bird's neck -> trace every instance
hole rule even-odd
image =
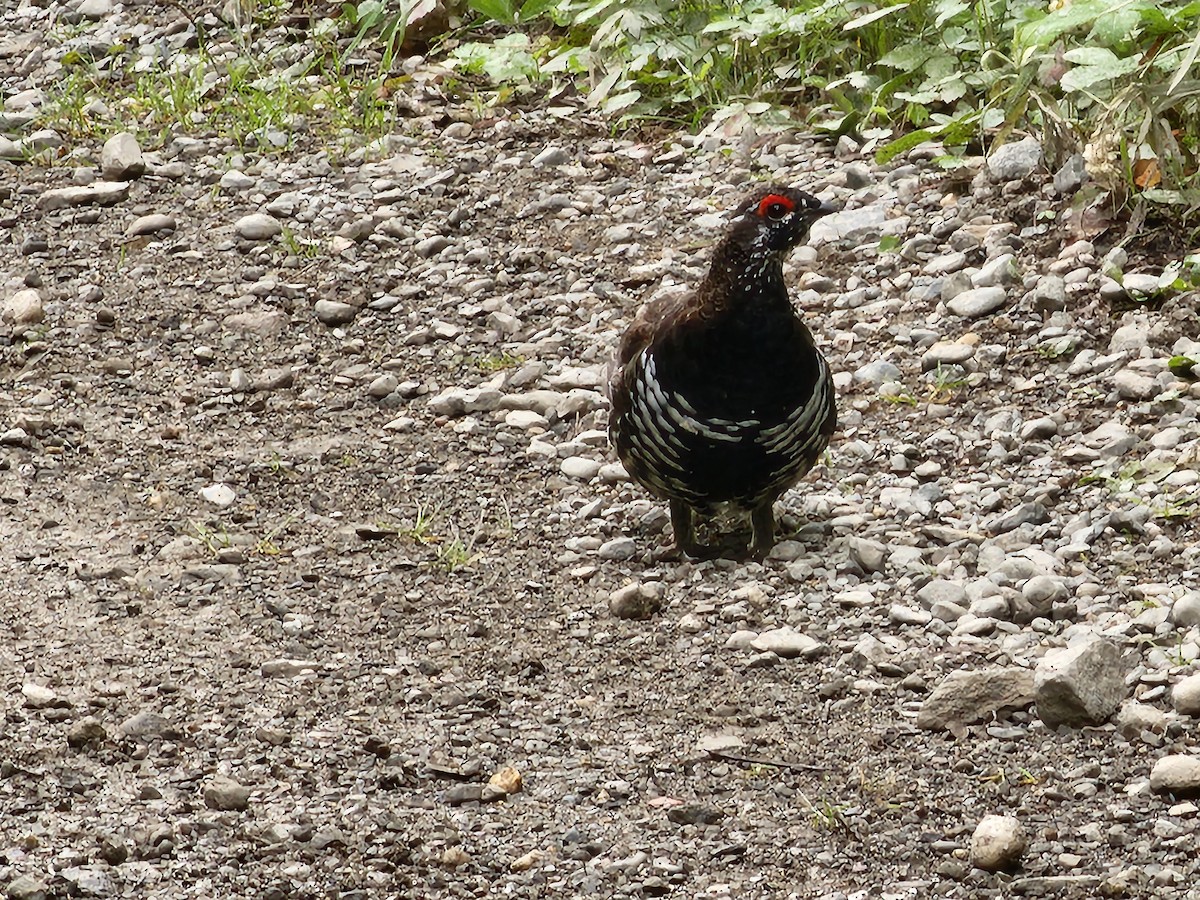
[[[718,315],[726,313],[739,317],[757,317],[792,316],[792,310],[783,274],[782,255],[758,247],[726,242],[716,248],[709,272],[699,292],[712,313]]]

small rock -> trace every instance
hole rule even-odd
[[[1144,733],[1160,734],[1164,732],[1167,724],[1166,715],[1156,707],[1134,701],[1127,701],[1121,705],[1115,718],[1115,724],[1122,735],[1129,740],[1135,739]]]
[[[14,292],[5,304],[2,318],[6,321],[19,325],[28,325],[40,323],[44,318],[44,309],[41,296],[37,290],[32,288],[26,288]]]
[[[1003,287],[994,286],[974,288],[964,291],[947,302],[946,307],[956,315],[966,318],[977,318],[993,312],[1005,305],[1007,301],[1007,292]]]
[[[1103,639],[1094,639],[1047,654],[1039,663],[1034,677],[1034,689],[1038,715],[1051,728],[1061,725],[1076,726],[1101,724],[1113,714],[1127,694],[1125,679],[1126,666],[1117,645]]]
[[[27,874],[18,877],[8,883],[5,889],[5,896],[10,900],[47,900],[51,896],[46,882],[32,875]]]
[[[814,658],[823,654],[828,649],[827,645],[788,626],[762,632],[750,643],[751,648],[760,652],[771,653],[781,658]]]
[[[567,477],[586,482],[596,477],[602,465],[600,461],[578,456],[563,459],[560,465],[560,471]]]
[[[1013,817],[996,815],[989,815],[982,818],[972,834],[970,849],[970,861],[975,867],[993,872],[1013,867],[1021,858],[1027,848],[1027,839],[1025,830],[1019,820]]]
[[[612,560],[628,560],[633,558],[637,551],[637,543],[633,538],[619,537],[603,543],[597,550],[597,554],[601,559]]]
[[[617,589],[610,594],[608,605],[611,613],[615,618],[638,620],[648,619],[661,610],[666,586],[660,582],[650,582],[634,582]]]
[[[442,235],[435,235],[422,240],[417,243],[414,248],[414,252],[419,256],[423,258],[429,258],[439,253],[451,245],[450,239]]]
[[[313,309],[318,320],[324,324],[333,327],[344,325],[353,321],[358,312],[358,308],[350,304],[339,301],[324,299],[320,299],[315,302]]]
[[[221,776],[214,776],[205,786],[203,790],[203,801],[206,807],[220,811],[243,811],[249,808],[251,789],[230,778]]]
[[[129,182],[101,182],[84,186],[73,186],[48,190],[38,198],[37,204],[40,209],[48,210],[94,204],[99,205],[112,205],[127,199],[130,188]]]
[[[1085,160],[1082,154],[1076,153],[1070,156],[1058,171],[1054,175],[1053,179],[1054,189],[1060,194],[1073,194],[1082,186],[1087,177]]]
[[[31,709],[43,709],[67,706],[66,702],[60,699],[57,693],[50,688],[34,683],[27,683],[22,686],[22,694],[24,698],[24,705]]]
[[[986,526],[990,533],[996,535],[1003,534],[1014,530],[1023,525],[1039,525],[1047,523],[1050,518],[1049,513],[1043,504],[1037,501],[1023,504],[1016,508],[993,518]]]
[[[716,824],[725,818],[725,814],[720,810],[710,806],[696,803],[686,803],[669,808],[667,814],[668,820],[676,824],[695,825],[705,825]]]
[[[236,233],[245,240],[260,241],[269,240],[279,235],[282,231],[282,226],[280,222],[270,215],[265,213],[254,213],[239,218],[234,226]]]
[[[199,492],[202,499],[216,507],[223,508],[230,506],[236,501],[237,495],[233,488],[226,484],[220,483],[204,487]]]
[[[107,737],[107,731],[99,721],[91,716],[87,716],[72,724],[67,733],[67,743],[71,748],[78,749],[90,745],[102,743]]]
[[[173,216],[162,214],[148,214],[135,219],[125,231],[125,237],[131,237],[173,231],[177,229],[177,221]]]
[[[921,358],[921,367],[924,372],[936,369],[942,365],[957,365],[965,362],[974,356],[976,349],[973,345],[958,342],[946,341],[939,341],[927,349]]]
[[[399,379],[394,375],[390,373],[384,373],[373,380],[367,388],[367,395],[375,399],[382,399],[393,393],[399,387]]]
[[[532,161],[533,167],[552,167],[562,165],[570,161],[570,155],[564,148],[548,146],[536,155]]]
[[[1170,614],[1171,621],[1178,627],[1185,628],[1200,626],[1200,592],[1190,592],[1176,600],[1171,607]]]
[[[1123,399],[1137,401],[1152,399],[1159,393],[1158,385],[1154,378],[1140,371],[1129,368],[1123,368],[1114,375],[1113,382],[1119,396]]]
[[[1027,707],[1034,699],[1034,676],[1030,670],[1012,667],[991,667],[986,669],[956,671],[947,676],[922,703],[917,716],[917,726],[926,729],[946,729],[983,720],[997,715],[1001,710]]]
[[[847,539],[847,547],[850,557],[864,572],[871,573],[881,572],[885,570],[888,549],[885,545],[879,542],[859,537],[853,536]]]
[[[1156,761],[1150,773],[1150,787],[1155,792],[1172,794],[1179,797],[1191,797],[1200,796],[1200,757],[1180,754],[1164,756]]]
[[[972,286],[978,288],[1007,285],[1018,283],[1021,279],[1021,273],[1013,253],[1005,253],[991,260],[983,266],[972,277]]]
[[[128,181],[140,177],[146,169],[141,150],[134,135],[127,132],[121,132],[108,139],[103,146],[101,154],[101,174],[106,181]]]
[[[1173,706],[1179,714],[1195,717],[1200,717],[1200,673],[1194,673],[1184,678],[1175,685],[1171,693]]]
[[[1023,179],[1030,175],[1042,164],[1043,154],[1040,143],[1034,137],[1027,137],[1023,140],[1001,146],[987,158],[987,170],[993,181],[1002,182]]]

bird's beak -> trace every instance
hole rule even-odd
[[[840,211],[840,207],[832,203],[823,201],[813,212],[816,216],[826,216]]]

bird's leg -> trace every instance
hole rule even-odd
[[[762,560],[773,548],[775,543],[775,522],[773,510],[774,498],[771,498],[753,509],[751,513],[752,539],[749,551],[751,558]]]
[[[691,507],[682,501],[673,499],[669,503],[671,520],[676,544],[683,553],[694,558],[704,558],[710,554],[709,550],[696,542],[694,523],[694,513]]]

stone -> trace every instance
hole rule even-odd
[[[113,205],[128,198],[130,187],[129,182],[98,182],[94,184],[82,186],[72,186],[48,190],[38,197],[37,205],[40,209],[50,210],[95,204],[103,206]]]
[[[1163,757],[1156,761],[1150,773],[1150,786],[1153,791],[1160,793],[1167,793],[1180,797],[1200,797],[1200,757],[1191,755],[1175,754]]]
[[[1173,687],[1171,695],[1172,703],[1176,711],[1182,715],[1200,717],[1200,673],[1192,673],[1181,680]]]
[[[576,456],[563,459],[560,465],[560,471],[569,478],[581,481],[589,481],[597,476],[602,466],[600,461],[584,457]]]
[[[993,312],[1004,306],[1007,301],[1007,293],[1002,286],[971,288],[958,294],[946,303],[947,308],[953,313],[964,318],[977,318]]]
[[[1,318],[5,321],[18,325],[30,325],[42,322],[44,318],[44,309],[40,293],[36,289],[26,288],[14,292],[4,305]]]
[[[358,308],[351,304],[324,298],[316,301],[313,307],[314,313],[319,321],[326,325],[333,327],[349,324],[357,316]]]
[[[614,591],[609,596],[608,605],[610,613],[616,618],[634,620],[647,620],[661,610],[665,592],[665,585],[660,582],[633,582]]]
[[[1119,396],[1123,399],[1135,401],[1142,401],[1154,398],[1159,392],[1158,385],[1155,379],[1141,371],[1129,368],[1123,368],[1114,375],[1113,382]]]
[[[71,725],[68,729],[66,738],[69,748],[80,749],[90,745],[100,744],[107,739],[107,731],[97,719],[91,716],[86,716]]]
[[[1005,709],[1024,708],[1034,701],[1034,675],[1030,670],[1013,667],[990,667],[977,670],[964,670],[951,673],[938,685],[922,703],[917,716],[917,727],[933,730],[950,728],[991,718]]]
[[[1171,606],[1170,619],[1178,628],[1188,628],[1200,626],[1200,592],[1189,592],[1175,601]]]
[[[1008,285],[1019,283],[1021,279],[1021,272],[1013,253],[1005,253],[991,260],[979,269],[972,277],[972,283],[974,288]]]
[[[1101,724],[1113,714],[1127,695],[1125,681],[1126,665],[1117,646],[1108,640],[1097,637],[1047,654],[1038,664],[1034,679],[1034,691],[1038,715],[1046,725],[1052,728],[1062,725],[1073,727]]]
[[[870,573],[881,572],[885,570],[888,551],[887,546],[879,542],[851,535],[847,540],[847,548],[851,559],[865,572]]]
[[[987,523],[986,528],[993,535],[1003,534],[1014,530],[1024,525],[1039,525],[1044,524],[1050,520],[1049,512],[1043,504],[1037,501],[1033,501],[1021,505],[1014,509],[1001,514],[995,517]]]
[[[1043,153],[1040,143],[1034,137],[1027,137],[1019,141],[1006,144],[994,151],[987,159],[987,169],[992,181],[1001,182],[1023,179],[1031,175],[1042,165]]]
[[[788,626],[762,632],[751,642],[750,647],[759,652],[772,653],[781,658],[814,658],[823,654],[828,649],[825,644]]]
[[[969,853],[971,863],[978,868],[993,872],[1011,868],[1019,862],[1027,847],[1027,838],[1023,824],[1013,816],[988,815],[981,819],[972,834]]]
[[[162,214],[149,214],[138,218],[126,228],[125,237],[133,237],[158,233],[174,231],[177,227],[177,221],[173,216]]]
[[[975,354],[976,349],[973,345],[952,341],[939,341],[928,348],[921,358],[921,367],[923,371],[934,370],[943,365],[954,365],[961,364],[971,359]]]
[[[1133,740],[1145,733],[1160,734],[1165,731],[1167,722],[1165,714],[1156,707],[1135,701],[1127,701],[1121,705],[1115,717],[1115,724],[1119,732],[1128,740]]]
[[[222,776],[215,776],[204,786],[202,794],[204,805],[210,809],[221,811],[243,811],[249,808],[250,803],[251,789],[230,778]]]
[[[1087,172],[1085,160],[1082,154],[1076,153],[1070,156],[1053,176],[1054,189],[1060,194],[1073,194],[1083,185],[1087,178]]]
[[[26,874],[18,877],[9,882],[5,889],[5,895],[8,900],[47,900],[51,896],[46,882],[30,874]]]
[[[121,132],[108,139],[103,146],[101,154],[101,173],[104,180],[117,182],[134,180],[145,173],[146,167],[141,150],[134,135],[128,132]]]
[[[535,167],[552,167],[562,165],[570,161],[570,153],[561,147],[547,146],[534,157],[531,164]]]
[[[234,225],[235,230],[238,235],[246,240],[259,241],[264,241],[272,239],[282,233],[282,225],[277,219],[266,213],[252,213],[239,218]]]
[[[219,483],[206,486],[199,491],[201,497],[208,503],[219,508],[225,508],[232,505],[238,498],[233,488],[226,484]]]
[[[414,248],[414,252],[419,256],[423,258],[429,258],[434,256],[451,245],[450,239],[442,235],[434,235],[418,242]]]

